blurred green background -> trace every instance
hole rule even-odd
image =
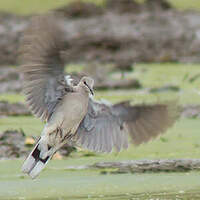
[[[51,0],[43,0],[45,1],[38,0],[32,1],[34,0],[19,0],[21,1],[13,0],[5,0],[7,1],[1,0],[0,3],[0,10],[10,12],[16,13],[21,15],[28,14],[38,13],[42,13],[49,10],[50,9],[58,8],[59,7],[65,5],[74,1],[75,0],[57,0],[59,1]],[[200,2],[197,0],[168,0],[175,8],[182,9],[192,9],[199,10],[200,8]],[[98,5],[102,5],[102,7],[105,3],[105,0],[82,0],[85,2],[90,2],[95,3]],[[146,0],[135,0],[141,3],[145,1]]]

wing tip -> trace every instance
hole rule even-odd
[[[136,146],[146,143],[158,137],[163,134],[175,124],[180,117],[181,107],[178,103],[178,99],[172,99],[174,100],[170,100],[160,101],[149,106],[152,107],[152,113],[144,119],[143,119],[143,124],[142,131],[140,130],[137,132],[141,134],[137,137],[139,138],[134,138],[135,134],[132,135],[131,140],[132,138],[132,143]],[[152,127],[148,126],[148,124],[144,124],[144,120],[148,123],[148,119],[150,124],[151,123],[152,123]],[[148,105],[143,104],[143,106],[147,106],[148,108]],[[152,118],[156,117],[155,118],[155,119]],[[146,130],[144,129],[147,128]]]

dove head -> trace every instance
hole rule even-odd
[[[79,85],[80,86],[87,92],[92,94],[93,96],[94,94],[93,90],[94,80],[92,78],[88,77],[84,76],[86,77],[84,77],[80,80]]]

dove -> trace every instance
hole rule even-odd
[[[22,167],[22,171],[33,178],[37,177],[55,153],[65,144],[78,146],[91,151],[102,153],[110,153],[114,148],[117,152],[128,148],[130,142],[136,145],[147,142],[163,133],[177,121],[178,117],[178,107],[176,101],[171,101],[163,103],[157,103],[153,105],[147,105],[143,104],[137,105],[131,105],[128,101],[115,104],[114,105],[105,101],[98,101],[94,100],[93,95],[94,80],[89,77],[82,77],[78,83],[74,84],[69,75],[65,76],[64,71],[65,64],[63,56],[66,49],[64,32],[54,16],[41,16],[33,17],[24,34],[21,42],[20,53],[21,65],[19,69],[23,76],[24,93],[26,96],[26,101],[29,108],[35,116],[45,122],[44,128],[38,141],[30,154],[25,160]]]

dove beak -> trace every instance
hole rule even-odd
[[[94,95],[94,93],[92,89],[88,86],[89,89],[91,94],[92,94],[93,97]]]
[[[92,89],[90,88],[89,88],[92,95],[94,96],[94,93]]]
[[[91,89],[87,83],[86,84],[89,89],[91,94],[94,96],[94,93],[92,89]]]

